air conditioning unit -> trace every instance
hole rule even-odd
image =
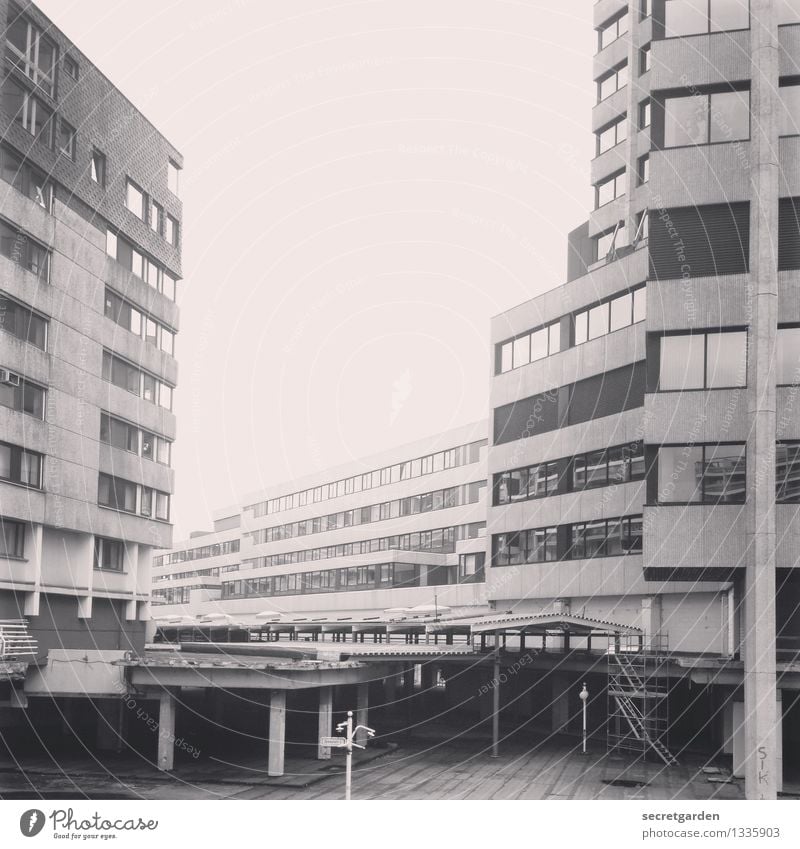
[[[0,383],[12,386],[19,386],[21,379],[19,375],[6,369],[0,368]]]

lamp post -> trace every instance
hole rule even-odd
[[[368,737],[373,737],[375,733],[373,729],[360,725],[353,727],[353,710],[348,710],[347,715],[347,720],[339,723],[335,728],[339,732],[345,731],[345,737],[320,737],[320,745],[346,748],[346,800],[351,800],[352,766],[352,753],[353,747],[365,750],[366,746],[356,743],[354,739],[357,733],[361,730],[365,731]]]
[[[587,705],[589,694],[585,681],[579,695],[582,702],[582,753],[586,755],[587,749]]]

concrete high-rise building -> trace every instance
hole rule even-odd
[[[800,370],[800,234],[797,200],[800,195],[800,3],[774,0],[601,0],[592,7],[598,41],[594,67],[597,101],[592,117],[597,153],[590,166],[596,203],[587,223],[571,235],[567,284],[493,320],[496,361],[491,396],[494,420],[488,461],[494,492],[487,527],[492,546],[487,592],[496,605],[531,614],[564,607],[574,614],[636,626],[672,657],[670,732],[685,745],[733,751],[735,773],[745,775],[749,798],[774,798],[781,781],[782,735],[798,740],[797,677],[800,529],[796,477],[800,468],[800,427],[795,398]]]
[[[177,373],[174,345],[178,322],[176,287],[181,274],[181,203],[177,192],[183,157],[103,75],[34,5],[0,1],[4,56],[0,108],[0,575],[0,722],[20,732],[28,721],[46,723],[70,712],[76,735],[89,711],[69,711],[81,697],[96,698],[99,711],[125,691],[124,670],[112,664],[127,652],[142,653],[149,614],[151,551],[171,544],[170,499],[174,480],[169,458],[176,428],[172,405]],[[54,711],[52,697],[65,700]]]

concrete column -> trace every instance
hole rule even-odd
[[[40,607],[40,588],[42,569],[42,547],[43,527],[39,524],[30,525],[29,538],[26,542],[26,552],[28,552],[28,573],[33,584],[33,591],[25,593],[23,611],[25,616],[38,616]]]
[[[357,707],[355,717],[355,724],[368,726],[369,688],[368,681],[358,685],[357,690]],[[365,745],[367,740],[367,735],[365,731],[361,730],[355,736],[355,741],[361,745]]]
[[[758,24],[751,29],[751,66],[750,223],[750,269],[751,305],[748,338],[748,385],[747,501],[749,557],[745,572],[743,655],[744,666],[745,792],[747,799],[776,799],[778,784],[778,755],[775,703],[776,699],[775,446],[777,423],[777,396],[774,358],[778,312],[777,244],[778,240],[778,202],[781,176],[778,155],[778,123],[780,112],[777,4],[769,0],[751,0],[751,19]]]
[[[158,769],[164,771],[172,771],[174,767],[174,745],[175,741],[176,699],[175,692],[171,689],[165,689],[160,692],[159,701],[158,747],[157,761]]]
[[[647,596],[642,598],[641,603],[641,620],[646,642],[651,642],[652,638],[659,635],[661,631],[661,596]]]
[[[122,699],[103,699],[95,702],[97,722],[96,729],[96,746],[99,751],[121,752],[124,746],[124,733],[123,728],[125,707]]]
[[[332,736],[333,708],[333,688],[329,686],[319,688],[318,738],[326,736]],[[323,760],[331,758],[331,751],[330,747],[324,747],[318,743],[317,758]]]
[[[286,703],[286,690],[271,690],[270,695],[269,726],[268,776],[273,777],[283,776],[284,772],[285,737]]]
[[[552,721],[551,727],[553,733],[560,733],[566,730],[569,720],[569,703],[571,679],[567,674],[560,672],[551,672],[551,695]]]
[[[495,636],[495,647],[493,667],[492,712],[492,757],[497,758],[499,754],[500,720],[500,699],[501,675],[499,649],[497,642],[497,636]]]

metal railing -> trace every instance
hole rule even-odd
[[[26,620],[0,620],[0,660],[13,660],[36,657],[38,650],[37,640],[28,633],[28,628]]]

